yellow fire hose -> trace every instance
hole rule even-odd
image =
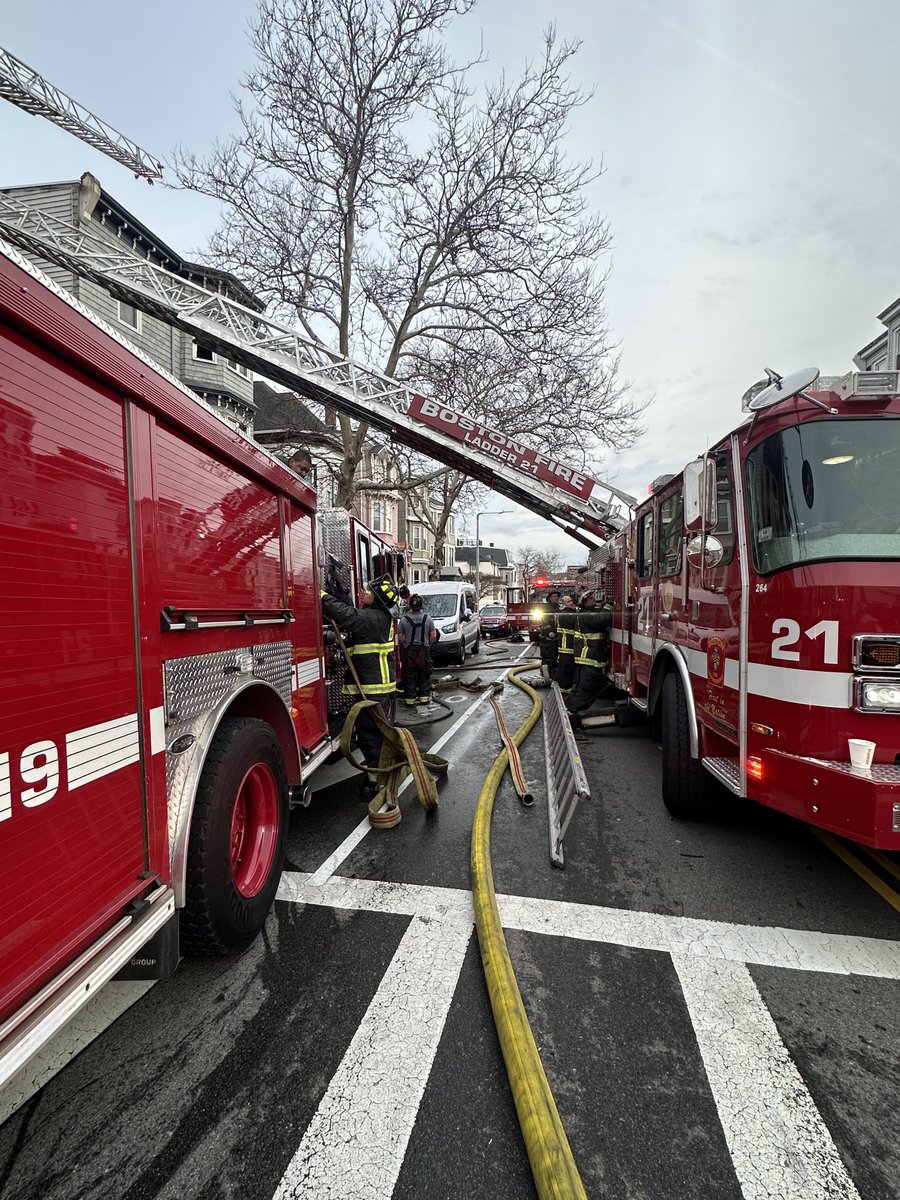
[[[471,851],[472,891],[476,925],[485,977],[506,1068],[535,1183],[541,1200],[588,1200],[570,1147],[531,1030],[514,973],[500,919],[493,882],[490,849],[490,828],[494,799],[510,758],[505,747],[492,765],[480,795],[472,832]],[[540,663],[528,663],[510,671],[509,680],[532,698],[532,711],[511,739],[519,747],[540,717],[542,706],[537,692],[518,678],[522,672],[539,669]]]

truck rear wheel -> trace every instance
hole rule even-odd
[[[243,718],[223,720],[209,750],[196,798],[188,847],[186,904],[181,914],[181,945],[188,952],[220,956],[247,947],[262,927],[273,903],[281,873],[288,812],[288,783],[282,754],[274,730],[261,720]]]
[[[688,707],[682,682],[676,673],[672,672],[663,680],[662,697],[663,708],[661,724],[662,746],[662,794],[665,807],[673,817],[685,819],[703,819],[712,815],[714,804],[714,781],[698,759],[691,758]]]

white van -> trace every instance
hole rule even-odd
[[[409,585],[410,593],[422,596],[424,609],[431,617],[440,635],[439,640],[432,645],[433,659],[446,658],[458,663],[464,662],[468,650],[476,654],[479,649],[479,623],[476,610],[475,592],[473,585],[452,581],[438,581]]]

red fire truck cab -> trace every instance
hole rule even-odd
[[[8,1078],[107,980],[139,957],[147,975],[164,974],[177,963],[179,914],[182,946],[220,954],[248,945],[264,921],[279,881],[289,802],[303,797],[310,775],[334,750],[332,694],[340,707],[340,678],[327,669],[320,604],[315,492],[11,252],[0,254],[0,655],[0,1085]],[[342,512],[325,528],[323,541],[349,570],[349,593],[357,595],[367,575],[399,565],[391,550]]]
[[[663,749],[663,799],[672,814],[684,817],[709,815],[719,801],[715,784],[872,847],[900,849],[900,408],[897,372],[847,376],[829,392],[808,392],[815,370],[782,381],[756,397],[752,418],[677,476],[661,481],[626,532],[616,538],[604,574],[606,592],[615,607],[610,673],[634,704],[650,715]],[[874,759],[868,771],[850,765],[849,739],[874,742]]]

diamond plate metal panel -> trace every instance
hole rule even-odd
[[[320,542],[324,550],[343,563],[349,564],[351,560],[350,523],[350,517],[345,509],[334,509],[320,512],[318,516]]]
[[[234,667],[237,655],[243,653],[252,654],[252,646],[243,649],[203,654],[167,661],[163,663],[166,723],[187,721],[212,709],[235,686],[235,674],[225,669]]]
[[[291,701],[292,649],[290,641],[260,645],[251,648],[254,658],[253,676],[270,684],[277,690],[288,707]]]
[[[274,686],[286,704],[291,702],[291,642],[276,642],[164,661],[164,681],[167,734],[169,723],[182,723],[210,711],[231,692],[240,689],[249,674]],[[238,669],[242,658],[252,660],[252,671]]]

